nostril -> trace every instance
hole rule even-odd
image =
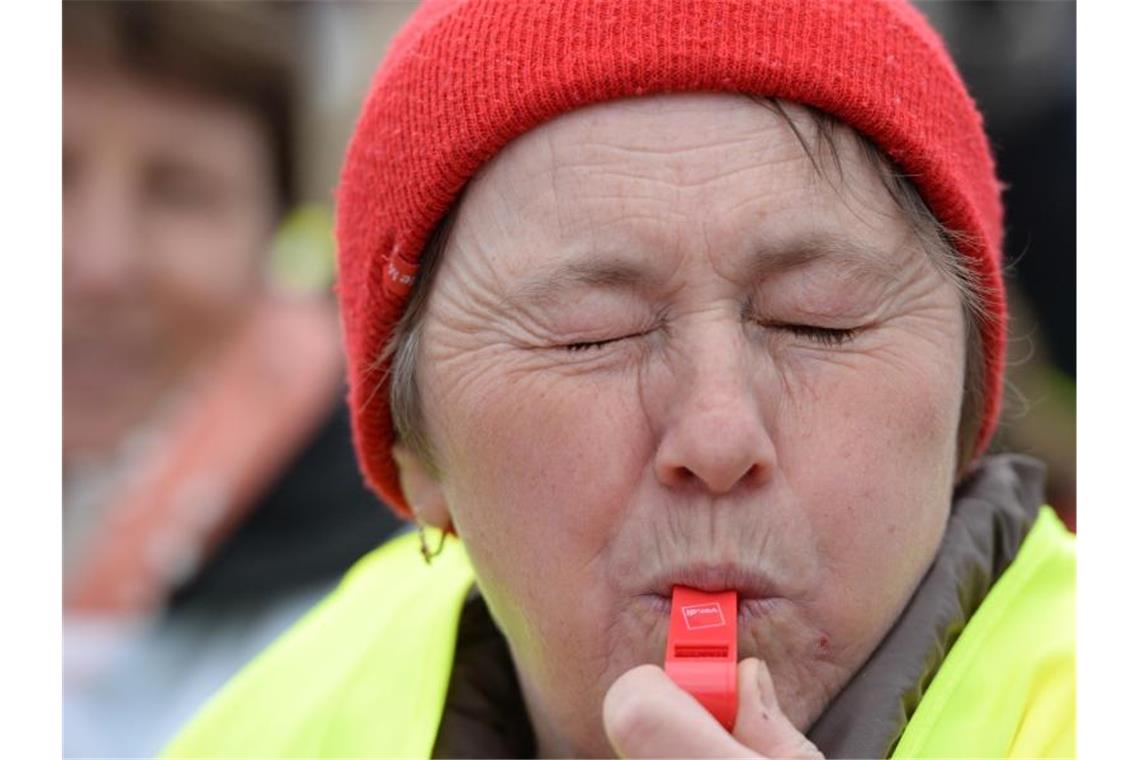
[[[760,469],[754,462],[737,480],[737,485],[755,486],[759,484],[761,476]]]
[[[663,478],[666,485],[674,488],[687,486],[700,480],[696,473],[684,466],[666,467],[663,474],[667,477]]]
[[[756,465],[754,464],[744,471],[740,475],[730,487],[728,487],[728,490],[741,487],[741,485],[756,485]]]
[[[727,464],[719,468],[709,468],[701,479],[710,491],[717,494],[726,494],[740,487],[750,487],[757,484],[759,469],[754,462],[743,467],[738,464],[734,466]]]

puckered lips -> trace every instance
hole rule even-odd
[[[653,612],[668,618],[671,612],[673,588],[679,585],[710,593],[734,589],[738,595],[737,615],[738,623],[742,623],[765,614],[781,601],[782,595],[778,584],[764,571],[736,563],[692,563],[669,567],[655,575],[643,584],[644,591],[637,596],[638,603]]]

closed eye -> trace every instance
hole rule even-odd
[[[556,348],[570,352],[584,352],[603,348],[609,345],[622,341],[639,338],[649,335],[654,329],[649,329],[612,338],[593,341],[583,341],[560,345]]]
[[[561,349],[572,352],[577,352],[600,348],[632,336],[622,336],[622,337],[597,341],[571,343],[560,346]]]
[[[826,346],[836,346],[848,342],[857,334],[858,329],[850,329],[828,328],[810,325],[782,323],[769,323],[765,327],[785,331],[798,337],[804,337]]]

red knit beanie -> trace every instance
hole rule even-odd
[[[941,223],[964,234],[957,248],[981,278],[989,320],[982,325],[987,391],[975,455],[983,452],[996,426],[1001,400],[1006,310],[1001,274],[1002,214],[999,186],[980,118],[938,36],[915,9],[897,0],[425,0],[396,38],[375,76],[347,153],[338,196],[339,286],[347,351],[355,444],[369,484],[400,513],[409,516],[391,453],[393,430],[389,407],[388,367],[376,362],[404,309],[424,242],[471,176],[511,140],[558,115],[594,103],[646,94],[691,91],[748,93],[799,102],[831,114],[865,134],[904,170]]]

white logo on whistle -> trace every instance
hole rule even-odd
[[[719,603],[691,605],[681,607],[682,615],[688,630],[695,630],[722,626],[726,624],[723,612]]]

